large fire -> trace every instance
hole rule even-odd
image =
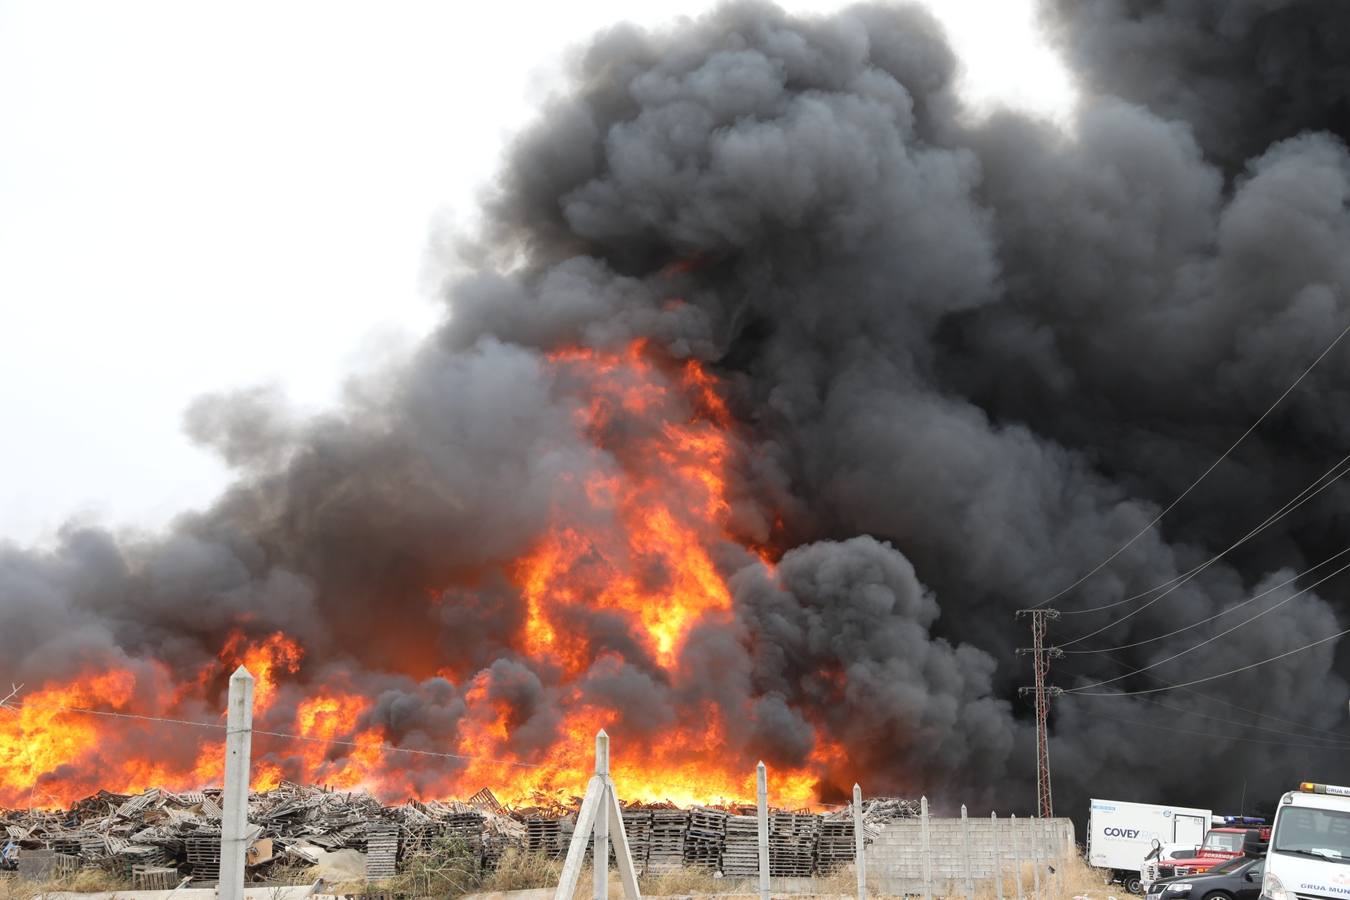
[[[653,668],[674,676],[686,638],[697,625],[730,625],[733,599],[715,561],[715,548],[729,543],[765,555],[731,530],[727,472],[738,454],[733,424],[715,379],[695,361],[678,362],[640,341],[617,353],[571,348],[548,357],[563,399],[574,404],[574,426],[594,449],[595,463],[577,483],[561,483],[549,529],[508,571],[528,610],[514,651],[560,669],[562,735],[542,753],[519,754],[512,748],[513,709],[493,696],[486,671],[461,678],[466,710],[458,728],[459,744],[435,749],[448,755],[443,778],[405,778],[410,756],[392,749],[385,728],[369,716],[374,701],[348,685],[308,680],[306,649],[284,633],[252,634],[245,622],[221,638],[217,659],[192,675],[177,678],[164,666],[89,671],[81,678],[25,691],[15,709],[0,714],[0,806],[65,804],[100,788],[127,793],[155,786],[186,790],[220,783],[222,772],[220,721],[206,729],[134,717],[189,718],[188,710],[221,709],[226,678],[238,664],[255,676],[255,728],[274,734],[255,737],[254,785],[266,789],[284,779],[349,788],[364,787],[389,800],[414,795],[466,796],[485,786],[510,803],[580,792],[589,772],[592,737],[603,726],[615,737],[614,777],[625,797],[687,803],[752,798],[754,759],[727,745],[720,709],[701,702],[688,703],[663,732],[668,739],[625,744],[621,713],[589,703],[578,688],[580,678],[621,664],[617,652],[570,625],[577,614],[602,612],[621,623]],[[839,748],[819,739],[809,767],[773,773],[773,800],[784,805],[810,805],[822,773],[843,764]],[[187,755],[165,753],[163,729],[195,745]],[[286,705],[277,702],[283,687],[304,698]],[[89,716],[82,708],[132,717]]]

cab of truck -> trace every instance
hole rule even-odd
[[[1243,827],[1227,825],[1211,828],[1207,833],[1203,843],[1191,857],[1158,862],[1157,878],[1167,878],[1202,873],[1227,860],[1243,857],[1250,846],[1268,841],[1270,836],[1270,829],[1259,825],[1255,827]],[[1254,824],[1261,820],[1247,820]]]
[[[1306,782],[1281,797],[1274,821],[1261,892],[1262,900],[1344,900],[1350,896],[1350,787]]]

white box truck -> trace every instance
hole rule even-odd
[[[1162,805],[1092,799],[1088,828],[1088,861],[1091,866],[1109,870],[1110,880],[1122,883],[1130,893],[1141,893],[1143,889],[1141,874],[1146,857],[1153,848],[1155,840],[1160,844],[1202,844],[1212,816],[1211,810]]]
[[[1261,894],[1262,900],[1341,900],[1350,896],[1350,787],[1313,783],[1301,783],[1299,790],[1284,794],[1278,806],[1266,855]]]

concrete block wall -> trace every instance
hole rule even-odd
[[[1019,818],[1014,825],[1011,819],[992,820],[981,817],[968,820],[970,873],[977,891],[994,877],[996,860],[1005,877],[1010,877],[1017,861],[1029,862],[1035,855],[1052,865],[1074,852],[1074,829],[1070,819],[1035,820]],[[888,823],[866,848],[869,880],[886,894],[921,894],[923,890],[923,839],[920,819]],[[928,819],[932,886],[934,894],[960,894],[964,889],[966,857],[961,818],[933,818]]]

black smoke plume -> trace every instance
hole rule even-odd
[[[1046,600],[1115,551],[1206,469],[1350,320],[1350,157],[1345,147],[1350,26],[1342,3],[1160,2],[1046,3],[1043,20],[1083,82],[1080,104],[1064,127],[1011,111],[974,118],[955,93],[959,64],[932,18],[917,7],[863,6],[816,19],[742,2],[665,31],[619,26],[593,40],[565,88],[512,147],[487,205],[484,231],[458,249],[473,271],[447,286],[445,323],[397,371],[353,388],[345,407],[301,421],[264,393],[205,398],[188,415],[190,433],[225,456],[238,478],[212,509],[184,515],[166,534],[136,538],[72,525],[52,550],[0,547],[0,654],[16,682],[66,678],[77,660],[136,667],[153,658],[190,672],[237,625],[294,635],[322,665],[378,700],[372,715],[408,746],[454,746],[469,678],[484,672],[495,699],[516,709],[514,746],[526,755],[557,740],[565,714],[553,672],[513,650],[525,608],[505,568],[544,532],[562,473],[593,464],[543,357],[563,345],[612,350],[641,337],[675,357],[701,360],[722,382],[743,443],[733,515],[740,530],[783,554],[776,569],[728,551],[722,564],[736,604],[735,627],[698,629],[683,650],[688,667],[707,676],[674,685],[621,633],[581,684],[588,696],[626,711],[625,739],[655,738],[684,702],[712,700],[726,711],[731,744],[776,763],[802,765],[826,731],[850,748],[852,772],[872,793],[902,792],[1020,813],[1034,805],[1031,711],[1015,692],[1030,676],[1017,610]],[[1350,779],[1345,753],[1306,728],[1342,728],[1349,666],[1335,642],[1187,693],[1055,701],[1052,753],[1059,810],[1082,816],[1089,795],[1233,808],[1240,794],[1268,800],[1299,779]],[[1350,395],[1345,349],[1332,353],[1245,443],[1159,524],[1056,605],[1070,611],[1102,605],[1170,581],[1229,545],[1350,450]],[[1132,644],[1205,619],[1350,544],[1350,495],[1338,483],[1145,611],[1076,649]],[[1332,580],[1251,625],[1149,673],[1171,683],[1225,671],[1339,631],[1345,581]],[[1115,676],[1192,646],[1247,612],[1171,638],[1056,663],[1054,680],[1067,688]],[[1052,641],[1099,628],[1130,606],[1057,621]],[[1138,690],[1158,683],[1138,676],[1115,685]]]

